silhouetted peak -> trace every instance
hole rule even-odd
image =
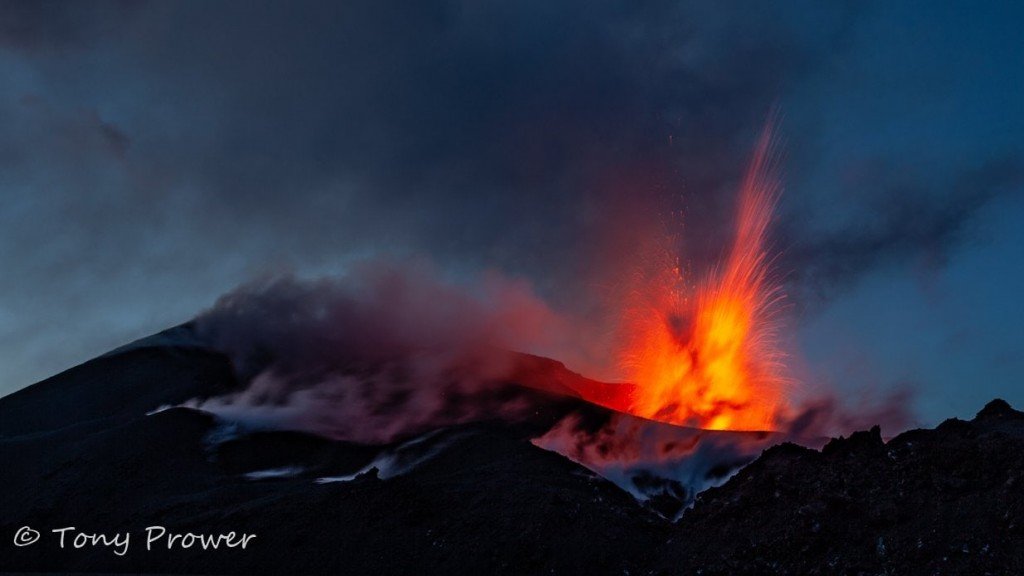
[[[869,453],[879,451],[885,446],[881,436],[880,427],[876,425],[867,431],[858,431],[851,434],[849,438],[840,437],[830,440],[822,450],[823,455],[861,453]]]
[[[1002,399],[997,398],[991,401],[984,406],[982,410],[978,412],[975,418],[976,420],[993,418],[1010,419],[1024,419],[1024,412],[1013,409],[1009,403]]]

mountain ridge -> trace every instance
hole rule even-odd
[[[674,521],[689,495],[684,488],[650,476],[633,476],[637,490],[652,490],[645,502],[585,466],[537,445],[536,437],[571,413],[595,431],[613,416],[605,409],[553,391],[534,390],[538,413],[524,421],[474,421],[382,445],[360,445],[298,431],[247,428],[198,409],[175,406],[191,398],[227,393],[242,387],[225,355],[193,346],[169,346],[159,337],[150,345],[124,347],[0,399],[0,533],[6,541],[0,571],[268,574],[284,573],[475,574],[573,573],[614,574],[997,574],[1024,570],[1024,414],[997,398],[970,420],[949,419],[933,429],[910,430],[885,441],[878,427],[831,440],[820,451],[784,442],[723,468],[711,462],[696,472],[721,475]],[[144,550],[144,528],[159,525],[174,533],[242,533],[258,535],[246,549]],[[81,531],[133,533],[136,542],[123,557],[104,547],[60,549],[51,530],[69,526]],[[9,538],[25,525],[41,532],[41,540],[32,546],[14,547]],[[743,435],[679,429],[702,442],[718,438],[737,442]],[[549,390],[570,390],[575,374],[566,371]],[[559,362],[538,357],[537,379]]]

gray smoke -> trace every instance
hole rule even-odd
[[[470,288],[441,279],[427,264],[367,262],[353,267],[344,277],[306,280],[284,275],[251,282],[222,297],[213,308],[196,319],[196,329],[202,339],[228,354],[245,386],[240,393],[193,402],[189,405],[252,424],[307,430],[338,439],[372,443],[388,442],[439,427],[485,417],[515,418],[531,406],[506,385],[513,366],[510,350],[542,351],[560,330],[560,320],[524,284],[491,273]]]

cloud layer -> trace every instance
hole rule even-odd
[[[721,255],[736,188],[757,133],[773,106],[782,112],[785,187],[776,244],[782,253],[777,263],[798,314],[822,313],[867,278],[926,261],[936,271],[983,235],[987,208],[1019,192],[1024,122],[1018,110],[1023,85],[1013,55],[1020,52],[1013,8],[917,11],[884,3],[793,3],[759,6],[714,2],[343,2],[6,2],[0,10],[0,69],[7,87],[0,99],[0,268],[0,361],[6,368],[0,390],[9,391],[138,336],[184,321],[225,292],[261,273],[286,269],[302,276],[344,272],[351,261],[376,253],[425,255],[456,276],[494,267],[530,280],[539,294],[561,311],[599,320],[603,301],[652,239],[676,232],[677,249],[696,274]]]

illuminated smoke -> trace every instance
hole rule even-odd
[[[510,385],[507,375],[515,369],[515,358],[509,350],[535,350],[560,329],[554,314],[525,285],[491,273],[471,289],[441,279],[427,266],[376,263],[362,263],[342,278],[305,281],[286,276],[250,283],[228,294],[195,322],[201,337],[229,355],[246,388],[228,396],[192,401],[189,405],[255,425],[311,431],[337,439],[371,443],[389,442],[439,427],[486,417],[514,419],[531,410],[530,391]]]

